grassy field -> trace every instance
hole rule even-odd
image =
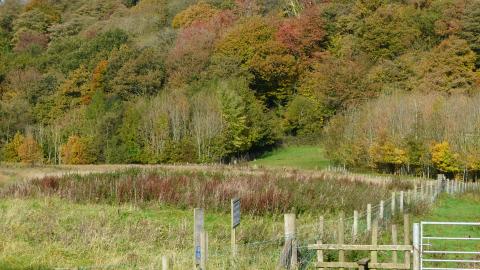
[[[0,224],[0,269],[45,269],[82,267],[100,269],[160,269],[162,254],[174,257],[177,269],[190,269],[192,252],[192,214],[190,210],[182,210],[162,205],[149,204],[142,207],[127,205],[116,206],[101,204],[86,204],[74,203],[54,197],[48,197],[41,199],[5,199],[0,204],[0,216],[2,220]],[[226,269],[218,265],[228,263],[229,216],[221,213],[207,213],[205,222],[209,237],[209,245],[213,263],[217,263],[215,269]],[[261,219],[245,216],[239,234],[240,239],[255,237],[274,237],[282,224],[281,217],[265,217]],[[273,246],[271,252],[275,257],[279,250],[277,246]],[[245,250],[241,252],[252,252],[252,259],[258,249]],[[264,260],[269,256],[262,256]]]
[[[434,221],[457,221],[476,222],[480,222],[480,194],[468,193],[462,196],[442,196],[431,213],[429,215],[422,217],[423,220]]]
[[[218,170],[209,170],[159,168],[144,170],[137,168],[119,172],[82,175],[47,176],[3,187],[0,191],[0,269],[49,269],[60,267],[99,266],[101,270],[108,266],[112,269],[157,269],[162,255],[175,255],[176,269],[191,269],[193,223],[192,218],[193,208],[200,206],[207,208],[206,228],[209,233],[209,239],[211,269],[234,269],[229,265],[230,217],[228,211],[230,198],[236,196],[242,197],[242,223],[238,232],[241,256],[238,269],[273,269],[278,261],[283,237],[283,213],[290,211],[298,213],[299,238],[314,240],[316,223],[320,214],[334,215],[341,210],[352,213],[354,209],[364,209],[367,203],[377,203],[381,199],[388,198],[391,190],[408,187],[411,183],[381,185],[318,172],[311,174],[293,173],[282,170],[274,171],[240,171],[235,168],[225,168]]]
[[[239,166],[202,166],[198,165],[168,166],[105,165],[97,166],[49,166],[32,168],[8,165],[0,168],[0,172],[9,177],[0,188],[0,269],[71,269],[75,267],[102,269],[158,269],[163,255],[174,256],[176,269],[191,269],[193,233],[192,213],[194,207],[204,207],[206,211],[206,229],[209,234],[209,269],[274,269],[278,262],[283,240],[283,214],[287,212],[297,212],[298,237],[304,246],[315,240],[318,217],[325,214],[329,222],[326,226],[333,232],[337,222],[333,218],[340,210],[350,214],[355,210],[364,210],[367,203],[377,204],[381,199],[389,199],[391,190],[405,190],[412,187],[412,181],[397,178],[385,182],[380,178],[367,179],[363,176],[339,174],[329,172],[276,169],[251,168]],[[237,196],[242,199],[242,222],[237,235],[240,256],[235,268],[231,265],[230,254],[229,202],[231,198]],[[280,154],[298,159],[304,156],[295,154],[303,151],[289,149],[290,154]],[[297,168],[313,168],[305,160],[296,164]],[[301,260],[311,260],[315,254],[304,252]],[[310,154],[321,153],[321,149],[310,150]]]
[[[259,158],[249,163],[258,166],[273,167],[281,167],[313,170],[325,168],[330,165],[330,161],[326,157],[323,148],[319,146],[290,146],[286,147],[283,147],[266,154]]]
[[[480,194],[468,193],[462,196],[443,196],[437,203],[436,207],[428,215],[417,218],[417,221],[439,221],[472,222],[480,222]],[[424,235],[429,236],[454,237],[480,237],[480,227],[466,226],[438,226],[426,225],[424,228]],[[469,241],[435,240],[430,240],[429,244],[432,245],[426,248],[430,250],[473,251],[480,251],[480,241]],[[435,255],[427,258],[458,259],[479,259],[480,256],[450,255]],[[457,267],[472,268],[478,268],[478,265],[469,264],[465,265],[430,263],[426,265],[432,267]]]

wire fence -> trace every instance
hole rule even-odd
[[[453,181],[447,181],[444,187],[440,181],[428,181],[415,186],[414,190],[407,190],[393,193],[390,199],[371,206],[370,210],[364,209],[355,217],[354,213],[350,213],[343,219],[345,235],[345,242],[350,243],[358,243],[367,240],[373,220],[378,219],[380,232],[384,232],[388,230],[390,224],[403,222],[403,213],[415,213],[420,208],[430,208],[442,192],[446,192],[450,194],[462,193],[467,191],[480,189],[478,184],[470,184]],[[272,264],[272,261],[265,262],[265,258],[271,259],[275,262],[279,262],[282,247],[285,242],[285,237],[281,236],[267,240],[247,243],[240,246],[240,250],[245,252],[242,257],[248,260],[247,264],[243,263],[241,266],[260,267],[266,263]],[[312,262],[316,259],[316,252],[307,249],[308,245],[314,243],[319,240],[319,223],[310,223],[298,226],[296,236],[299,253],[299,263],[302,269],[309,269],[313,266]],[[334,243],[338,241],[338,217],[331,217],[323,221],[323,242]],[[228,254],[227,250],[224,254]]]
[[[454,181],[425,181],[416,183],[414,190],[406,190],[392,193],[391,198],[370,206],[365,209],[358,209],[356,213],[343,213],[344,235],[346,243],[360,243],[367,240],[373,221],[378,220],[380,232],[388,230],[389,225],[393,223],[400,223],[403,213],[415,213],[419,208],[430,208],[442,192],[454,194],[480,189],[479,183],[462,183]],[[280,265],[282,250],[286,241],[285,236],[280,233],[278,235],[264,240],[236,244],[239,255],[234,258],[229,243],[213,245],[208,249],[208,263],[209,269],[272,269]],[[320,234],[320,222],[313,222],[301,224],[297,227],[295,237],[298,247],[298,261],[301,269],[313,269],[317,251],[307,249],[309,245],[321,240],[325,243],[336,243],[338,239],[338,216],[330,216],[323,219],[323,234]],[[177,254],[172,258],[175,263],[174,269],[191,269],[193,262],[193,253],[186,250],[184,254]],[[106,265],[108,266],[80,267],[75,269],[128,269],[123,265]],[[159,264],[145,267],[136,267],[136,269],[160,269]],[[327,260],[333,255],[326,253]],[[72,269],[70,268],[56,268],[60,269]]]

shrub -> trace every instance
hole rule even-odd
[[[70,136],[66,144],[62,145],[61,150],[62,163],[67,164],[78,165],[85,164],[91,164],[96,161],[96,157],[93,152],[93,149],[91,149],[91,140],[88,138],[82,138],[78,136],[74,135]]]
[[[25,138],[21,133],[17,132],[12,140],[4,146],[3,151],[3,160],[7,162],[19,162],[22,160],[21,159],[18,152],[19,147],[24,143]]]
[[[48,37],[44,34],[32,31],[24,31],[18,34],[18,40],[15,46],[14,50],[18,52],[20,52],[25,51],[33,46],[36,46],[42,49],[46,49],[48,44]]]
[[[323,118],[318,106],[313,100],[304,96],[299,95],[295,96],[289,104],[285,112],[284,119],[285,119],[284,128],[285,132],[294,136],[298,136],[304,139],[309,139],[314,141],[316,136],[320,134],[323,123]]]
[[[204,2],[200,2],[190,6],[186,9],[177,14],[174,18],[171,25],[175,28],[180,28],[187,27],[191,25],[196,21],[205,21],[211,18],[216,15],[219,11],[215,8],[208,4]]]
[[[34,138],[30,135],[31,136],[28,136],[24,139],[22,144],[18,147],[18,156],[19,156],[22,163],[30,164],[33,165],[37,163],[41,163],[43,159],[43,152],[41,147]]]
[[[434,145],[431,150],[432,154],[432,161],[438,170],[445,173],[452,173],[454,174],[460,171],[459,156],[458,154],[453,152],[450,148],[450,144],[447,142],[442,142]]]

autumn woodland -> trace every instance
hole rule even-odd
[[[475,0],[148,0],[2,0],[0,7],[0,159],[6,163],[47,164],[95,164],[224,163],[253,159],[265,152],[286,144],[318,144],[325,148],[329,159],[339,167],[428,177],[439,172],[455,177],[476,178],[480,171],[480,2]]]

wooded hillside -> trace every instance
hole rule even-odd
[[[480,169],[479,147],[480,121],[477,94],[480,88],[480,2],[473,0],[244,0],[33,0],[29,1],[5,0],[0,5],[0,142],[2,161],[51,164],[215,162],[250,156],[268,149],[290,137],[305,142],[324,140],[329,144],[330,154],[337,162],[353,166],[387,167],[394,171],[412,164],[421,168],[431,166],[444,172],[458,172],[467,166],[471,171]],[[448,129],[437,133],[453,115],[465,121],[463,130],[451,135]],[[455,108],[465,105],[457,110],[477,115],[467,119],[457,115]],[[423,127],[413,120],[404,125],[407,116],[427,121]],[[414,112],[409,109],[417,100],[422,108]],[[364,140],[353,134],[352,129],[369,136]],[[451,156],[434,155],[447,147]],[[417,136],[420,129],[435,135]],[[418,153],[408,154],[413,143]],[[459,143],[470,133],[468,142]]]

